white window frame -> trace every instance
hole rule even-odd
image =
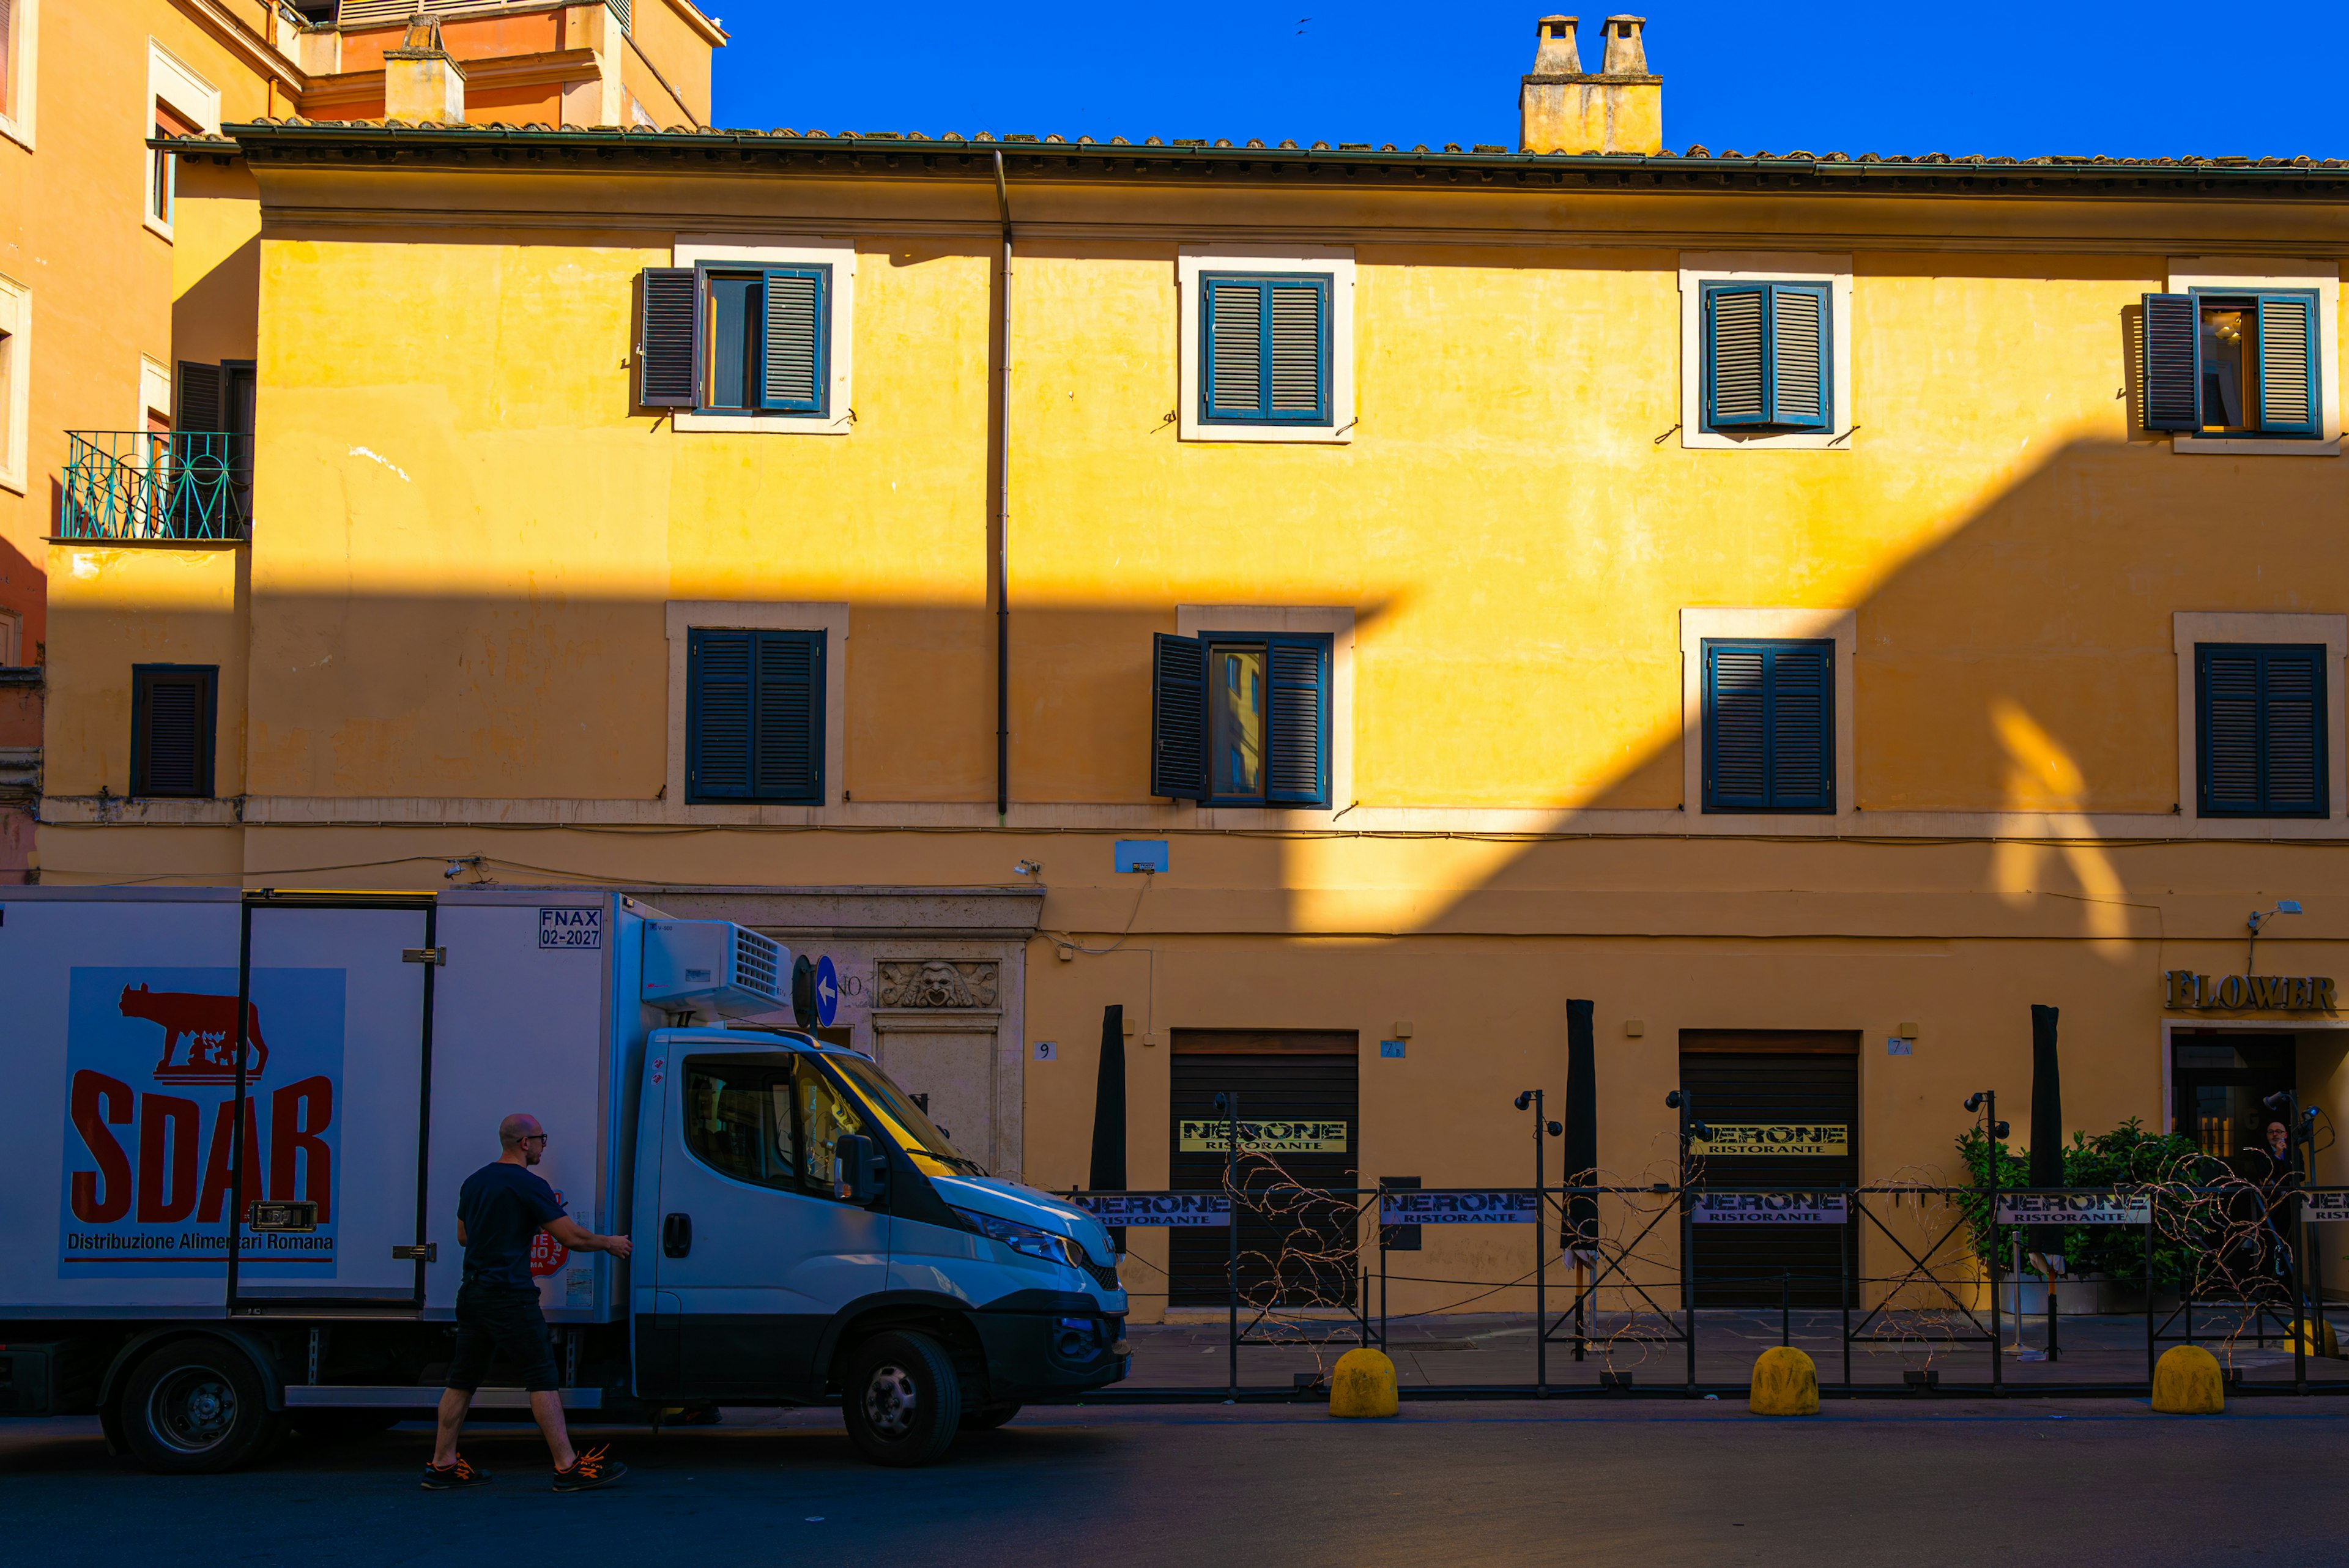
[[[142,176],[142,222],[145,227],[168,242],[173,235],[173,223],[155,215],[158,160],[144,144],[154,132],[156,104],[167,104],[177,113],[211,135],[221,132],[221,91],[150,36],[149,40],[149,77],[140,143],[145,171]]]
[[[1681,323],[1681,445],[1686,449],[1716,450],[1752,448],[1847,452],[1854,425],[1851,340],[1853,264],[1849,254],[1743,252],[1682,253],[1680,259]],[[1832,427],[1826,431],[1707,431],[1703,427],[1702,285],[1717,281],[1824,283],[1829,286],[1830,309]]]
[[[844,802],[845,680],[851,607],[845,602],[812,602],[690,600],[667,602],[664,608],[668,650],[666,796],[671,820],[805,822]],[[687,771],[689,696],[688,633],[707,629],[804,630],[824,633],[825,670],[823,805],[815,806],[751,802],[688,802]]]
[[[1191,639],[1208,632],[1255,633],[1288,633],[1329,636],[1330,644],[1329,804],[1326,807],[1287,805],[1200,806],[1201,820],[1244,826],[1262,818],[1293,823],[1300,817],[1330,821],[1354,805],[1354,610],[1350,607],[1278,607],[1179,604],[1176,610],[1176,635]]]
[[[1357,420],[1353,314],[1355,267],[1353,250],[1343,247],[1260,246],[1204,244],[1180,245],[1178,252],[1178,438],[1184,441],[1350,444]],[[1330,421],[1327,424],[1203,424],[1198,416],[1202,275],[1226,271],[1330,277]]]
[[[2344,733],[2344,674],[2349,674],[2349,615],[2313,613],[2178,612],[2173,614],[2174,649],[2177,657],[2178,813],[2180,836],[2230,838],[2335,837],[2334,823],[2349,814],[2349,733]],[[2196,646],[2209,643],[2317,645],[2325,647],[2325,712],[2328,781],[2327,815],[2323,818],[2202,817],[2199,815],[2200,752],[2197,707]]]
[[[0,334],[6,335],[0,344],[0,358],[5,358],[5,374],[0,376],[5,390],[5,405],[0,405],[0,486],[22,495],[28,494],[29,397],[31,378],[32,311],[30,289],[12,278],[0,274]]]
[[[16,34],[9,54],[10,67],[16,80],[0,90],[0,133],[29,151],[34,150],[37,85],[38,21],[41,0],[17,0],[11,13]],[[5,108],[12,100],[15,106],[13,113]]]
[[[711,414],[681,408],[673,411],[670,423],[674,431],[832,436],[850,435],[856,417],[852,405],[854,288],[857,254],[853,243],[810,238],[780,244],[759,236],[679,237],[673,246],[672,265],[691,268],[704,263],[737,263],[774,265],[821,265],[832,267],[828,302],[831,367],[830,417],[823,419],[752,414]]]
[[[1853,608],[1693,607],[1682,609],[1680,631],[1682,673],[1683,809],[1692,827],[1716,832],[1797,835],[1841,830],[1857,812],[1854,698],[1857,616]],[[1834,643],[1835,809],[1831,814],[1705,812],[1703,803],[1704,644],[1707,639],[1789,639],[1830,640]]]
[[[2181,431],[2173,435],[2172,451],[2181,453],[2333,457],[2341,456],[2343,430],[2340,405],[2339,360],[2342,344],[2339,317],[2340,264],[2305,259],[2219,257],[2173,257],[2168,260],[2168,293],[2184,295],[2195,289],[2253,292],[2263,290],[2313,290],[2318,295],[2319,414],[2317,440],[2197,435]]]

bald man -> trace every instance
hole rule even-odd
[[[500,1124],[501,1158],[470,1176],[460,1189],[458,1238],[464,1247],[462,1281],[456,1305],[456,1343],[440,1407],[436,1448],[421,1483],[429,1490],[451,1490],[487,1482],[492,1478],[458,1456],[458,1438],[471,1403],[496,1353],[520,1374],[555,1468],[554,1490],[589,1490],[619,1480],[626,1468],[598,1449],[576,1453],[568,1438],[551,1345],[530,1267],[531,1242],[541,1230],[573,1251],[604,1251],[624,1259],[631,1252],[627,1237],[592,1234],[567,1217],[551,1187],[532,1170],[542,1159],[549,1137],[534,1116],[515,1113]]]

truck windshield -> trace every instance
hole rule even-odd
[[[823,1059],[850,1082],[884,1121],[890,1123],[909,1154],[928,1156],[953,1175],[986,1176],[983,1167],[959,1151],[948,1137],[878,1066],[859,1056],[828,1054]]]

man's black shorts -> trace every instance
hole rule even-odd
[[[476,1391],[489,1370],[493,1355],[502,1357],[519,1376],[525,1390],[532,1392],[553,1391],[559,1386],[549,1333],[534,1291],[519,1291],[508,1286],[469,1281],[460,1287],[455,1309],[456,1345],[444,1386],[471,1394]]]

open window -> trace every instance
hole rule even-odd
[[[1327,808],[1330,785],[1331,638],[1320,633],[1207,632],[1189,637],[1157,635],[1154,644],[1152,794],[1212,805]]]
[[[679,244],[674,266],[645,268],[639,275],[636,404],[642,408],[675,410],[676,429],[845,433],[853,417],[848,402],[847,325],[854,254],[844,247],[692,246]]]
[[[2315,290],[2239,291],[2198,288],[2182,295],[2145,296],[2144,379],[2147,428],[2209,435],[2315,440],[2322,430],[2319,302]]]

